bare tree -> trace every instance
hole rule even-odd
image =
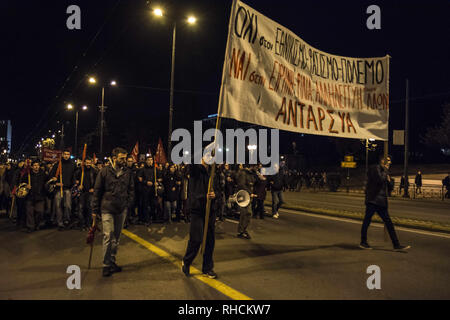
[[[440,124],[434,127],[428,128],[426,134],[421,138],[421,142],[430,146],[442,148],[446,148],[446,149],[450,148],[450,103],[446,103],[443,108],[443,113],[442,120]]]

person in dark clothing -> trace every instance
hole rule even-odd
[[[228,206],[228,201],[229,197],[233,195],[234,190],[234,186],[233,177],[232,179],[233,174],[232,170],[230,168],[229,164],[225,164],[224,167],[223,174],[224,172],[225,184],[225,191],[224,189],[225,195],[225,213],[228,217],[232,215],[232,210],[233,209]]]
[[[147,157],[145,163],[144,167],[138,171],[137,175],[139,182],[141,186],[141,195],[142,207],[139,218],[139,224],[144,224],[148,226],[150,225],[152,221],[156,220],[155,210],[156,210],[155,180],[155,174],[154,176],[155,169],[153,166],[153,157]]]
[[[81,182],[82,170],[80,167],[77,171],[75,175],[77,181],[80,181],[79,189],[80,191],[80,195],[78,203],[79,207],[78,211],[79,223],[79,228],[82,230],[88,229],[91,224],[92,202],[95,180],[97,174],[97,170],[92,167],[92,160],[88,158],[85,161],[83,180],[82,185]]]
[[[116,263],[116,257],[119,245],[120,237],[129,206],[134,201],[134,179],[132,171],[127,168],[125,164],[127,154],[126,150],[119,148],[115,148],[112,152],[112,165],[104,168],[97,175],[94,188],[92,207],[93,212],[92,215],[94,221],[97,215],[101,216],[103,235],[103,276],[107,277],[116,272],[123,271]]]
[[[207,198],[212,200],[208,223],[206,240],[203,257],[202,271],[208,278],[217,278],[217,274],[213,270],[214,265],[213,260],[213,255],[215,243],[215,225],[216,215],[214,203],[215,194],[213,190],[215,189],[214,183],[211,192],[208,193],[208,187],[211,168],[202,158],[202,165],[191,165],[189,170],[190,174],[188,193],[188,207],[190,211],[191,222],[190,227],[190,234],[187,249],[182,261],[182,271],[188,277],[190,273],[190,266],[194,260],[199,250],[202,243],[204,230]]]
[[[419,170],[416,175],[415,177],[416,193],[421,194],[422,192],[422,174],[420,170]]]
[[[450,198],[450,173],[448,173],[447,177],[446,177],[442,180],[442,184],[446,189],[445,198]]]
[[[127,158],[127,168],[132,171],[133,175],[134,186],[135,194],[134,200],[133,202],[128,209],[128,212],[124,227],[125,229],[131,224],[135,224],[136,220],[136,209],[138,206],[140,194],[138,189],[140,184],[138,181],[137,175],[138,169],[133,157],[129,155]]]
[[[254,191],[253,193],[257,196],[255,197],[256,201],[256,205],[254,215],[254,217],[258,217],[258,215],[260,219],[264,219],[264,202],[266,197],[267,177],[263,175],[262,175],[260,171],[257,171],[257,178],[255,181],[254,187]]]
[[[247,191],[250,196],[251,200],[256,196],[253,193],[254,179],[253,175],[248,168],[244,168],[242,164],[239,165],[239,169],[236,173],[234,179],[238,191],[243,190]],[[248,232],[247,229],[249,225],[250,221],[250,214],[249,210],[250,204],[245,207],[239,206],[240,219],[238,227],[238,237],[246,239],[252,239]]]
[[[270,176],[268,180],[268,182],[270,186],[272,197],[272,217],[278,220],[279,216],[278,209],[284,204],[283,195],[284,176],[281,170],[279,170],[279,166],[275,163],[275,170],[279,171],[275,174]]]
[[[70,151],[65,150],[62,155],[61,163],[62,171],[62,180],[63,192],[61,195],[60,189],[61,185],[59,177],[56,184],[57,188],[55,194],[54,203],[55,201],[55,207],[58,229],[60,231],[64,230],[69,224],[71,219],[72,204],[72,200],[71,189],[75,183],[75,176],[76,166],[70,158]],[[50,173],[50,177],[55,177],[58,169],[58,165],[55,165]]]
[[[164,190],[164,194],[163,198],[165,211],[164,212],[164,222],[172,223],[172,216],[176,209],[179,189],[180,181],[175,169],[175,165],[171,165],[168,170],[163,179]]]
[[[40,229],[40,224],[43,217],[45,201],[46,191],[46,184],[48,180],[48,176],[44,172],[40,170],[40,165],[39,161],[33,161],[31,168],[30,175],[28,178],[28,174],[23,175],[20,181],[22,183],[27,183],[27,187],[29,191],[25,199],[26,217],[26,222],[27,232],[29,233]]]
[[[216,196],[215,201],[216,208],[215,209],[217,216],[218,220],[223,222],[224,220],[225,198],[225,191],[226,183],[224,169],[224,165],[218,165],[216,172],[215,178],[216,180],[215,184],[216,188],[214,191]]]
[[[14,173],[13,178],[13,195],[15,199],[15,204],[13,209],[14,209],[16,220],[16,225],[18,229],[25,228],[26,226],[26,217],[25,200],[24,198],[20,198],[15,195],[15,192],[20,183],[22,178],[28,170],[25,161],[18,162],[18,166]]]
[[[189,176],[190,178],[189,171],[189,167],[184,165],[181,168],[181,184],[180,197],[182,204],[182,211],[184,219],[186,223],[190,221],[188,206],[188,194]]]
[[[365,198],[366,210],[361,232],[361,239],[360,248],[365,249],[371,249],[371,248],[367,241],[367,232],[371,222],[372,217],[376,212],[381,217],[388,231],[395,250],[405,250],[410,248],[410,246],[402,246],[400,244],[395,231],[394,226],[390,218],[388,211],[388,201],[387,197],[389,188],[392,188],[391,183],[391,179],[388,173],[391,163],[391,159],[389,156],[385,157],[384,156],[380,158],[380,163],[369,168],[366,187],[366,200]]]

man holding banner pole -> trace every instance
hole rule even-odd
[[[191,224],[190,225],[190,235],[185,255],[182,261],[182,270],[186,276],[190,276],[190,266],[197,255],[203,241],[203,245],[202,249],[203,257],[202,271],[205,276],[212,279],[217,278],[217,274],[213,271],[213,253],[215,245],[215,212],[209,209],[214,208],[211,203],[215,198],[215,194],[211,185],[211,177],[214,177],[214,165],[210,166],[206,164],[205,159],[202,158],[202,165],[191,164],[189,181],[188,198]]]

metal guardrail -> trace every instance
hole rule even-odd
[[[410,184],[408,190],[409,198],[414,199],[420,199],[431,198],[429,199],[437,198],[443,201],[445,200],[445,190],[444,186],[423,184],[419,189],[416,184]],[[403,187],[398,186],[394,188],[392,194],[402,196],[404,193]]]

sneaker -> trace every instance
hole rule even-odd
[[[274,219],[278,219],[279,217],[279,215],[277,211],[273,216]]]
[[[212,270],[211,270],[207,272],[202,273],[206,276],[211,279],[215,279],[217,278],[217,274]]]
[[[248,232],[244,232],[243,235],[245,239],[251,239],[251,237]]]
[[[190,274],[190,267],[189,265],[185,265],[184,261],[182,261],[182,272],[187,276],[191,275]]]
[[[103,271],[102,273],[103,277],[108,277],[112,275],[111,268],[112,267],[103,267]]]
[[[400,251],[409,249],[412,247],[408,245],[409,246],[396,245],[395,247],[394,245],[394,250],[396,251]]]
[[[62,226],[59,226],[58,229],[58,231],[63,231],[66,229]]]
[[[237,236],[239,238],[245,238],[244,235],[244,233],[238,233]]]
[[[110,269],[111,273],[115,273],[123,271],[122,270],[122,268],[117,265],[118,264],[113,263],[110,267]]]
[[[361,249],[370,250],[373,248],[366,242],[361,242],[359,246]]]

